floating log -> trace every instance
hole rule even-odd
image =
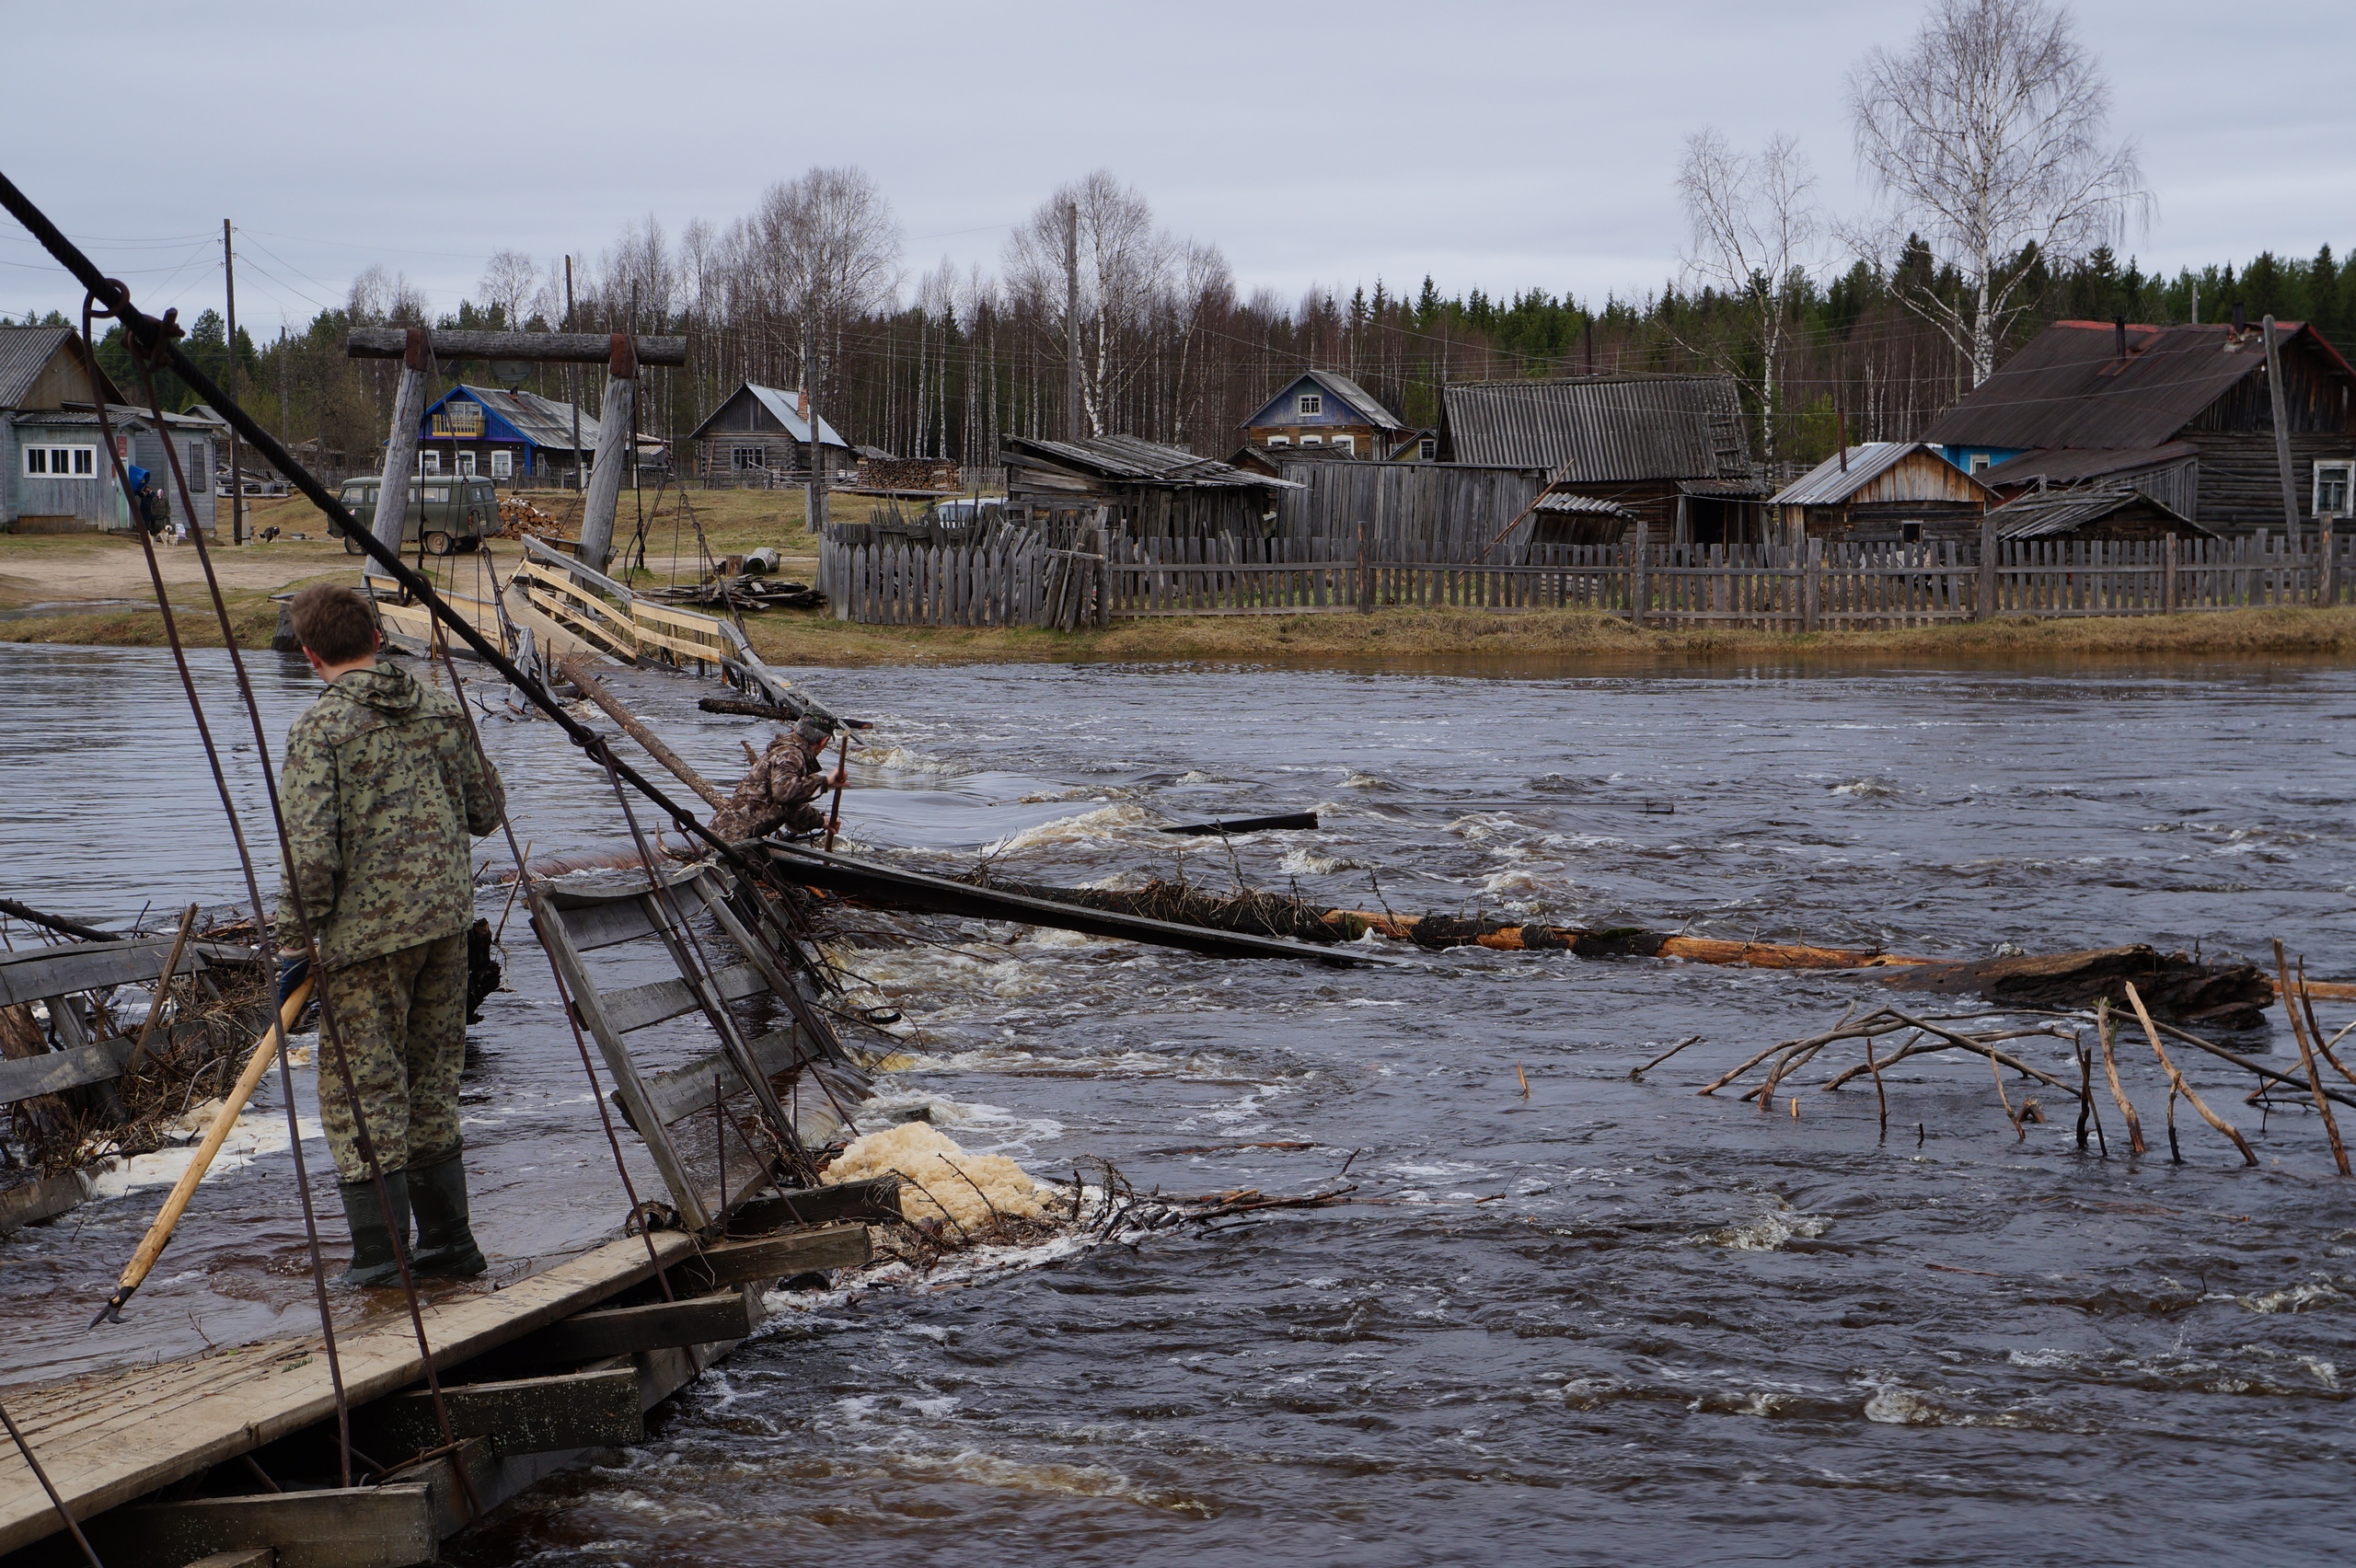
[[[1314,811],[1225,819],[1162,826],[1160,831],[1172,836],[1219,836],[1265,831],[1314,830],[1320,826],[1318,814]]]
[[[726,808],[730,797],[698,773],[641,722],[600,681],[586,660],[577,655],[560,660],[559,667],[564,675],[577,686],[587,698],[618,723],[632,740],[717,811]]]
[[[2182,953],[2163,954],[2145,943],[2061,954],[2005,957],[1959,963],[1923,963],[1888,981],[1894,988],[1937,994],[1976,993],[1991,1002],[2031,1008],[2078,1009],[2104,1000],[2128,1007],[2131,986],[2154,1013],[2186,1022],[2242,1029],[2258,1024],[2274,998],[2275,986],[2252,964],[2205,965]]]

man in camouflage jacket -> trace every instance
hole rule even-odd
[[[416,1273],[472,1276],[486,1266],[468,1226],[456,1098],[464,1052],[468,930],[474,918],[470,838],[493,832],[504,816],[503,789],[452,696],[422,685],[398,665],[376,661],[377,635],[371,608],[348,589],[319,584],[295,595],[289,615],[309,661],[329,689],[291,727],[281,786],[288,862],[316,942],[325,1004],[318,1078],[320,1112],[355,1242],[349,1283],[383,1284],[398,1276],[392,1248],[406,1248],[412,1205],[417,1221]],[[279,933],[282,952],[302,952],[302,930],[290,895],[281,902]],[[385,1182],[381,1203],[358,1136],[362,1124]],[[340,1046],[349,1065],[356,1108],[335,1055]]]
[[[831,732],[822,721],[805,717],[791,732],[776,735],[766,753],[753,759],[727,805],[713,816],[710,825],[714,835],[732,843],[767,836],[781,827],[792,834],[814,832],[826,825],[826,814],[815,802],[820,792],[843,783],[843,767],[827,774],[820,759]]]

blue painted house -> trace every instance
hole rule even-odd
[[[1304,370],[1256,411],[1242,427],[1247,444],[1265,448],[1322,448],[1360,457],[1387,458],[1414,433],[1370,394],[1349,378],[1331,371]]]
[[[574,407],[530,393],[462,384],[434,401],[422,418],[419,434],[421,461],[425,472],[478,475],[502,481],[528,478],[571,483],[593,463],[599,432],[599,420],[585,412],[579,413],[576,446]]]

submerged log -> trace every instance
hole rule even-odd
[[[2274,998],[2275,986],[2254,964],[2204,964],[2183,953],[2163,954],[2146,943],[2058,954],[2005,957],[1959,963],[1920,963],[1888,980],[1894,988],[1935,994],[1974,993],[1994,1003],[2073,1010],[2108,1000],[2114,1007],[2127,1007],[2131,986],[2154,1013],[2185,1022],[2241,1029],[2257,1025]]]

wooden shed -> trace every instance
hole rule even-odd
[[[1901,542],[1976,536],[1981,518],[1997,500],[1988,486],[1949,462],[1939,449],[1923,443],[1883,442],[1860,444],[1829,458],[1770,500],[1787,543],[1812,537],[1846,542]]]
[[[691,432],[696,476],[709,485],[765,487],[789,475],[806,476],[810,469],[812,418],[807,397],[802,392],[763,386],[744,382]],[[820,415],[816,420],[819,444],[829,473],[850,471],[858,458],[853,447]]]
[[[19,532],[129,528],[130,509],[114,469],[113,456],[147,470],[165,497],[172,524],[189,521],[170,473],[170,455],[179,457],[200,521],[213,527],[216,452],[214,423],[202,418],[167,412],[159,424],[148,409],[124,405],[112,383],[99,374],[115,452],[108,454],[79,336],[68,327],[0,326],[0,531]]]
[[[2035,491],[1987,512],[1986,522],[2003,540],[2156,540],[2172,534],[2186,538],[2215,536],[2212,531],[2179,514],[2162,502],[2125,482]]]
[[[1178,448],[1121,434],[1068,442],[1009,437],[1000,444],[1010,507],[1039,513],[1067,513],[1103,507],[1109,525],[1135,536],[1268,536],[1276,519],[1276,496],[1303,487],[1290,481],[1252,472]]]

